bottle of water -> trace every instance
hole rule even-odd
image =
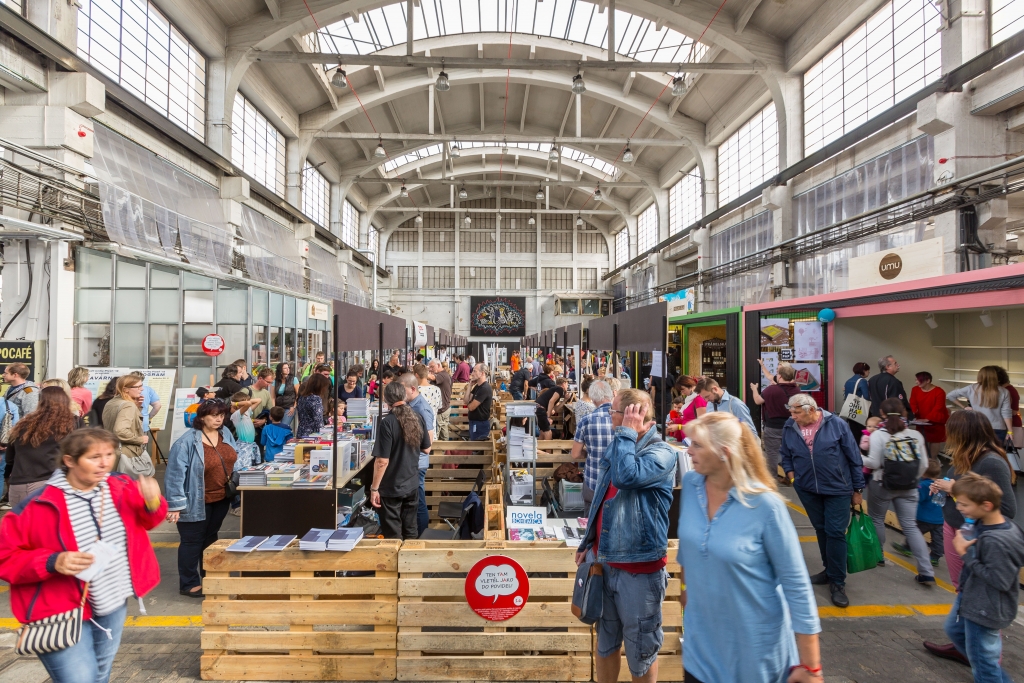
[[[965,540],[969,541],[974,539],[977,533],[976,526],[976,520],[966,518],[964,523],[960,529],[962,535]]]
[[[946,501],[947,495],[945,491],[939,490],[936,493],[932,494],[931,499],[932,503],[942,507]],[[943,479],[943,481],[949,481],[949,477]]]

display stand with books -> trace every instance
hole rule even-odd
[[[523,400],[506,402],[505,407],[507,476],[506,481],[507,491],[511,505],[536,505],[537,497],[537,455],[538,443],[534,435],[536,431],[536,402]]]

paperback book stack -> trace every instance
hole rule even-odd
[[[266,485],[269,487],[291,487],[303,474],[306,469],[293,463],[285,463],[281,465],[266,473]]]
[[[239,486],[248,487],[261,487],[267,485],[267,474],[274,470],[274,466],[269,463],[252,466],[239,471]]]
[[[321,552],[327,550],[327,544],[332,535],[335,533],[335,530],[323,529],[316,529],[314,528],[301,538],[299,544],[299,549],[306,551],[316,551]]]
[[[345,414],[348,421],[365,421],[369,415],[369,399],[363,398],[350,398],[345,403],[346,407]]]
[[[327,550],[332,551],[348,551],[352,550],[363,536],[363,527],[355,527],[353,528],[344,528],[338,529],[332,534],[327,543]]]
[[[536,441],[534,437],[526,434],[524,427],[517,427],[513,426],[509,431],[508,436],[508,459],[515,462],[536,460]]]
[[[294,462],[295,458],[295,450],[297,443],[295,440],[284,444],[282,451],[275,456],[274,461],[277,462]]]

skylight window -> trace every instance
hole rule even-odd
[[[414,161],[436,155],[441,154],[441,144],[434,144],[418,149],[400,156],[395,156],[386,161],[381,167],[386,172],[393,172],[398,168]]]
[[[578,162],[588,165],[613,178],[618,172],[617,168],[613,165],[596,158],[589,154],[580,150],[568,147],[563,147],[562,152],[563,156]]]

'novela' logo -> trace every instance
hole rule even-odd
[[[879,273],[882,278],[888,280],[892,280],[899,276],[903,266],[902,258],[897,253],[891,253],[885,255],[881,260],[879,264]]]

